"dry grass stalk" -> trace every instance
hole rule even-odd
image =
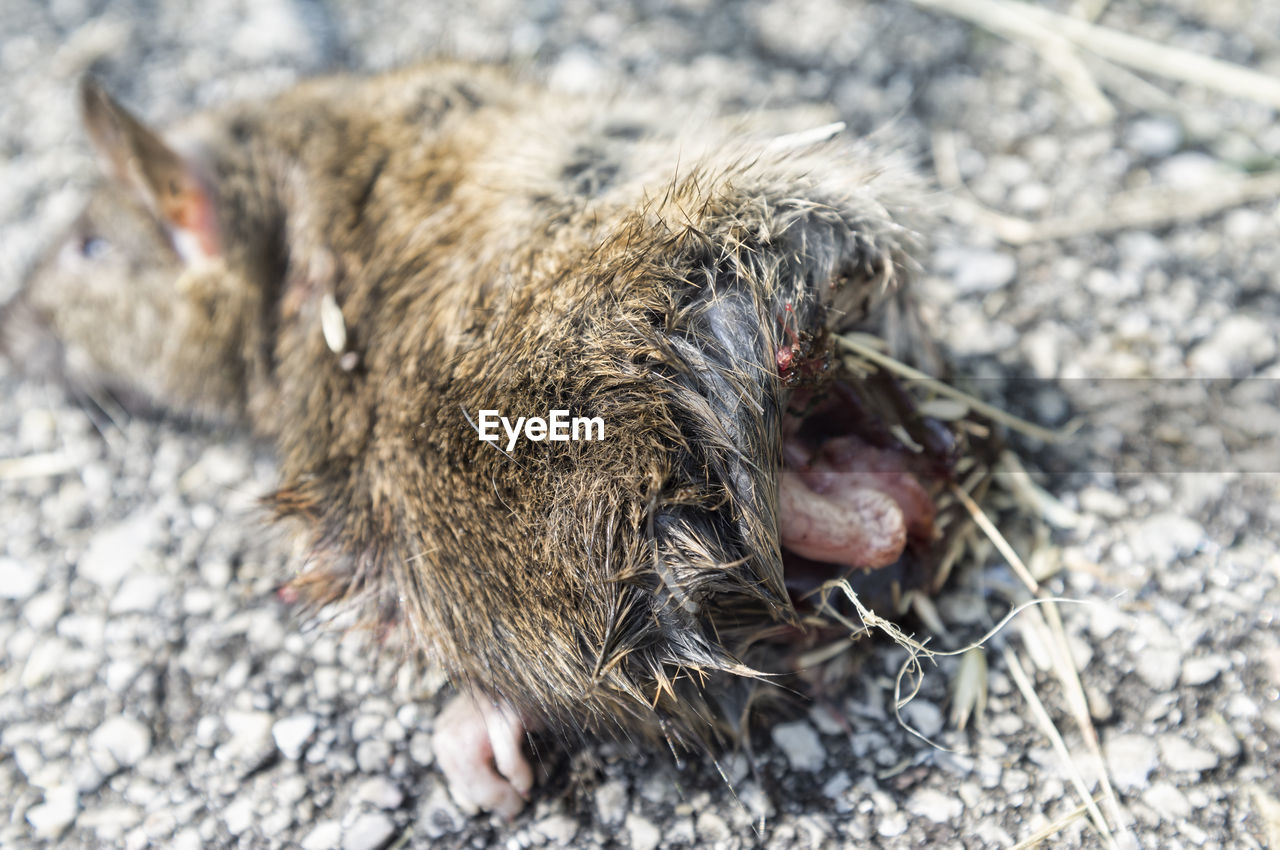
[[[909,366],[881,352],[867,343],[862,334],[847,334],[837,338],[840,345],[857,356],[900,377],[919,385],[938,395],[963,403],[971,410],[993,421],[1045,442],[1057,442],[1070,434],[1070,430],[1054,431],[1017,417]]]
[[[1149,187],[1116,194],[1102,211],[1030,221],[994,211],[973,197],[964,183],[958,167],[954,136],[949,133],[936,133],[932,139],[936,171],[941,185],[956,194],[956,199],[1001,241],[1017,246],[1039,242],[1128,229],[1148,229],[1195,221],[1250,203],[1273,199],[1280,194],[1280,170],[1250,176],[1230,178],[1184,190],[1167,187]]]
[[[1280,109],[1280,78],[1190,51],[1164,45],[1082,19],[1013,0],[911,0],[917,5],[947,13],[983,27],[1002,36],[1042,49],[1046,42],[1045,33],[1108,60],[1141,71],[1259,102]],[[1070,88],[1076,84],[1073,79],[1064,81]],[[1058,62],[1053,57],[1046,55],[1047,60]]]

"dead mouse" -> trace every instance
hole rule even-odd
[[[961,449],[954,432],[920,413],[892,378],[850,373],[835,351],[833,334],[859,328],[884,333],[884,312],[899,316],[918,241],[921,184],[895,155],[827,128],[758,129],[759,120],[678,117],[659,106],[560,97],[491,67],[438,63],[378,76],[315,79],[274,98],[213,109],[158,134],[88,80],[81,89],[86,130],[109,172],[64,242],[41,262],[4,314],[0,337],[11,358],[127,400],[203,417],[242,421],[277,446],[281,481],[267,507],[297,529],[309,552],[288,588],[308,604],[355,606],[373,627],[396,627],[447,671],[460,694],[441,716],[434,742],[453,795],[469,811],[519,812],[534,781],[522,744],[529,729],[545,729],[564,738],[614,733],[689,748],[716,747],[742,734],[753,692],[796,670],[799,657],[846,630],[813,596],[826,580],[848,576],[865,600],[888,607],[938,581],[939,501]]]

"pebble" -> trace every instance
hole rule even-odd
[[[700,841],[711,844],[728,840],[732,834],[730,827],[721,816],[712,811],[704,809],[697,815],[695,825],[696,832]]]
[[[392,810],[399,808],[403,801],[405,795],[395,783],[384,777],[374,777],[361,783],[353,797],[356,802],[367,802],[381,809]]]
[[[922,788],[913,793],[905,805],[907,811],[919,817],[926,818],[936,823],[946,823],[959,819],[965,806],[959,796],[943,792],[930,788]]]
[[[222,814],[227,829],[234,836],[242,835],[251,828],[254,818],[253,800],[250,795],[244,794],[227,805]]]
[[[1207,339],[1195,347],[1187,357],[1187,363],[1196,375],[1209,378],[1244,377],[1252,374],[1256,366],[1275,357],[1277,329],[1249,314],[1230,315],[1218,323]]]
[[[79,792],[73,784],[63,784],[50,789],[44,794],[44,802],[29,809],[26,814],[27,821],[31,824],[37,837],[45,839],[57,839],[73,823],[79,810]]]
[[[1216,768],[1220,760],[1218,754],[1212,750],[1196,747],[1177,735],[1170,734],[1161,736],[1159,743],[1161,763],[1170,770],[1176,772],[1202,772]]]
[[[542,819],[533,825],[534,831],[543,836],[554,847],[569,847],[578,831],[578,824],[576,820],[564,814],[556,813]]]
[[[1163,817],[1169,819],[1180,819],[1188,817],[1191,813],[1191,806],[1186,797],[1174,786],[1167,782],[1156,782],[1142,794],[1143,802],[1157,812]]]
[[[22,601],[30,597],[39,587],[41,576],[39,570],[32,565],[28,565],[11,558],[0,558],[0,598]]]
[[[1168,567],[1175,558],[1196,550],[1204,537],[1204,527],[1198,522],[1177,513],[1159,513],[1143,521],[1130,541],[1138,557],[1152,559],[1157,567]]]
[[[1153,170],[1157,180],[1175,188],[1190,189],[1221,181],[1226,170],[1221,163],[1209,155],[1198,151],[1189,151],[1166,158]]]
[[[271,728],[272,737],[277,747],[286,758],[293,760],[300,758],[318,723],[317,718],[311,714],[297,714],[274,722]]]
[[[447,834],[453,834],[463,829],[467,821],[463,814],[453,802],[443,786],[437,785],[434,791],[427,797],[414,821],[416,829],[420,829],[428,839],[437,839]]]
[[[416,764],[424,766],[431,764],[434,760],[434,752],[430,735],[425,732],[417,732],[409,739],[409,756]]]
[[[628,794],[626,784],[619,780],[611,780],[602,784],[595,792],[594,798],[598,819],[606,825],[615,825],[623,822],[628,804]]]
[[[95,765],[102,773],[110,773],[136,765],[150,752],[152,741],[151,731],[146,725],[132,718],[121,716],[115,716],[107,720],[92,733],[89,740],[90,753]]]
[[[371,714],[362,714],[356,718],[352,725],[352,737],[357,743],[373,738],[381,729],[385,722],[384,718]]]
[[[280,807],[287,809],[292,807],[306,797],[308,793],[307,779],[300,775],[295,775],[284,778],[275,784],[274,799]]]
[[[375,774],[386,770],[391,760],[391,746],[387,741],[379,739],[370,739],[362,742],[357,746],[355,758],[359,770],[363,773]]]
[[[301,841],[302,850],[332,850],[339,845],[342,835],[342,830],[339,822],[332,820],[318,822]]]
[[[906,832],[908,825],[907,817],[901,812],[893,812],[879,819],[877,826],[877,831],[880,836],[887,838],[891,838],[899,836]]]
[[[139,573],[127,577],[120,584],[111,601],[110,612],[116,614],[148,612],[155,610],[159,602],[171,593],[167,577],[153,574]]]
[[[1149,647],[1139,651],[1135,660],[1135,670],[1144,682],[1155,691],[1162,693],[1170,691],[1178,681],[1182,656],[1180,650]]]
[[[25,689],[33,689],[43,684],[62,669],[70,651],[65,641],[53,639],[38,644],[31,650],[23,665],[20,682]]]
[[[1136,789],[1144,786],[1150,773],[1157,767],[1158,755],[1156,743],[1150,737],[1134,734],[1121,734],[1107,741],[1104,748],[1105,757],[1112,781],[1121,789]]]
[[[394,822],[385,814],[379,812],[366,814],[357,818],[343,833],[342,846],[343,850],[378,850],[386,845],[394,835],[396,828]]]
[[[60,589],[51,589],[30,598],[22,607],[22,616],[31,627],[41,631],[49,629],[57,623],[66,609],[66,600],[65,595]]]
[[[263,711],[247,711],[231,710],[224,715],[224,723],[230,734],[230,739],[216,751],[217,757],[224,760],[242,761],[256,765],[269,755],[275,747],[272,735],[273,718],[270,713]]]
[[[626,816],[625,828],[629,838],[631,850],[655,850],[659,845],[662,839],[662,834],[658,827],[645,817],[633,813]]]
[[[1229,661],[1224,656],[1217,654],[1186,659],[1183,663],[1181,671],[1181,681],[1184,685],[1198,686],[1210,683],[1231,666]]]
[[[139,512],[123,522],[96,533],[77,565],[77,574],[107,590],[113,589],[124,577],[130,573],[156,536],[156,523],[152,511],[148,509]]]
[[[1164,158],[1175,152],[1182,142],[1182,129],[1174,120],[1163,118],[1142,118],[1132,122],[1125,134],[1124,143],[1131,150],[1141,155],[1155,159]]]
[[[905,722],[920,734],[926,738],[932,739],[942,732],[944,724],[944,716],[942,711],[937,705],[922,698],[917,697],[901,708],[901,714]]]
[[[774,726],[771,733],[773,742],[785,755],[792,769],[813,772],[820,770],[825,765],[826,751],[817,733],[811,725],[803,720]]]
[[[997,252],[971,248],[946,248],[935,253],[935,267],[942,272],[951,274],[954,286],[961,295],[986,293],[1005,287],[1014,280],[1017,272],[1017,263],[1011,255]]]

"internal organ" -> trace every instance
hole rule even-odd
[[[875,448],[854,436],[832,437],[813,448],[797,436],[788,436],[784,445],[785,466],[778,486],[782,545],[788,550],[810,560],[861,568],[876,568],[891,565],[900,559],[909,538],[927,541],[932,537],[936,509],[930,496],[907,466],[907,457],[900,451]]]

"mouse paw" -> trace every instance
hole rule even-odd
[[[461,692],[447,704],[438,717],[433,737],[433,744],[437,760],[445,776],[450,793],[456,804],[468,814],[490,811],[506,819],[512,818],[523,808],[533,784],[533,770],[522,750],[526,729],[524,722],[509,705],[494,703],[484,697]]]

